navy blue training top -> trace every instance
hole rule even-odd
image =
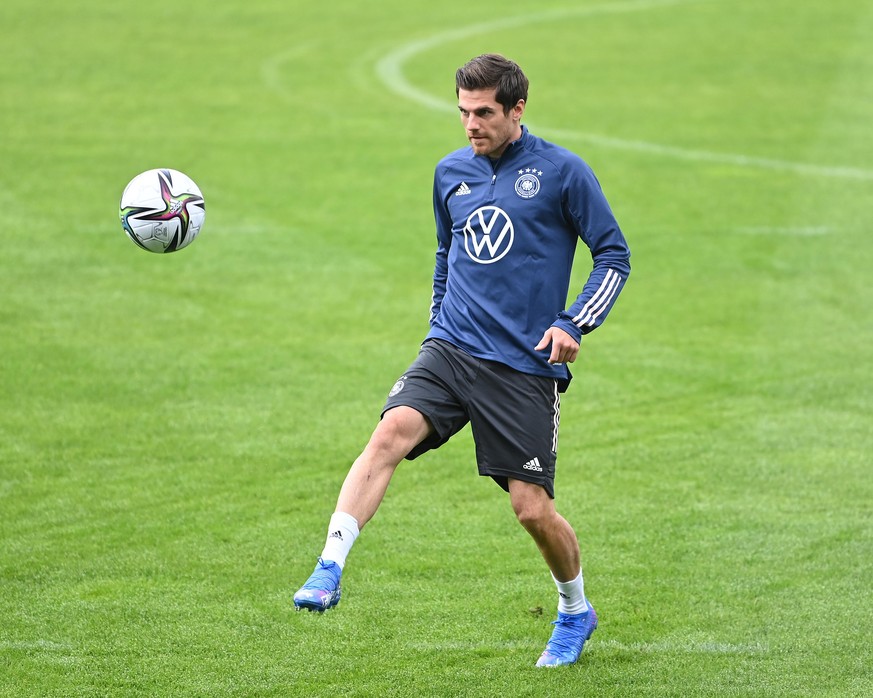
[[[443,338],[477,357],[503,363],[521,372],[569,381],[567,366],[548,364],[550,349],[533,351],[550,324],[559,327],[579,341],[583,335],[599,326],[612,308],[630,272],[628,246],[591,168],[576,154],[533,135],[523,125],[521,138],[511,143],[498,160],[474,154],[470,145],[445,156],[437,165],[434,178],[433,203],[438,242],[428,338]],[[579,238],[589,247],[594,265],[584,287],[572,303],[566,308],[572,263]]]

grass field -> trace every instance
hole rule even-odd
[[[873,694],[873,283],[873,1],[603,0],[555,3],[305,3],[274,0],[126,3],[4,0],[0,10],[0,696],[865,696]],[[340,607],[322,616],[294,613],[290,597],[312,569],[343,476],[374,426],[385,394],[413,357],[426,329],[434,246],[430,188],[435,161],[465,141],[454,111],[454,69],[484,51],[501,51],[522,64],[533,83],[526,118],[533,131],[578,151],[596,170],[632,248],[634,274],[607,324],[585,341],[564,407],[557,485],[559,508],[580,533],[588,592],[602,621],[577,666],[545,672],[533,666],[549,635],[557,598],[546,569],[497,486],[476,476],[470,434],[399,470],[383,506],[351,552]],[[123,187],[137,172],[156,167],[178,168],[199,183],[209,207],[203,234],[189,249],[163,257],[136,249],[118,226],[116,207]],[[588,273],[581,254],[574,285]]]

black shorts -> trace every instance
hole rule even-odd
[[[431,339],[424,343],[417,358],[390,391],[382,414],[395,407],[406,406],[414,408],[428,419],[434,431],[405,457],[410,460],[445,443],[469,422],[474,438],[479,475],[492,477],[507,492],[510,478],[538,484],[544,487],[550,497],[554,498],[554,479],[560,411],[558,387],[555,379],[522,373],[501,363],[479,359],[443,340]]]

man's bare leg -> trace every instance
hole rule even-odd
[[[367,445],[350,469],[341,488],[336,507],[336,512],[344,512],[355,518],[360,529],[372,518],[381,503],[397,466],[412,449],[431,433],[430,424],[420,412],[407,406],[399,406],[386,412],[374,431]]]
[[[295,607],[321,612],[335,606],[341,598],[340,580],[346,558],[361,529],[374,516],[384,497],[391,479],[400,461],[432,431],[430,424],[422,414],[410,407],[398,406],[387,411],[375,429],[366,447],[350,468],[342,486],[335,511],[330,520],[326,542],[313,574],[294,596]]]
[[[578,541],[574,531],[568,522],[556,511],[554,502],[540,485],[509,479],[509,486],[511,502],[518,520],[533,538],[549,568],[559,593],[558,616],[551,639],[538,661],[537,666],[557,666],[576,663],[584,645],[597,625],[597,615],[585,598]]]

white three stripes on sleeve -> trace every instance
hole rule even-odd
[[[579,327],[588,326],[594,326],[598,317],[607,309],[615,296],[622,279],[620,275],[612,269],[608,269],[606,274],[600,286],[592,297],[583,307],[579,314],[573,318],[573,322]]]

